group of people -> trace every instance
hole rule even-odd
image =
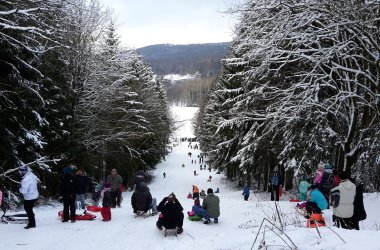
[[[300,207],[306,209],[307,213],[306,217],[309,217],[311,213],[320,213],[331,206],[333,207],[333,220],[336,226],[348,229],[355,229],[359,230],[359,221],[364,220],[366,217],[363,201],[363,185],[361,184],[355,185],[355,181],[351,177],[348,172],[344,171],[338,174],[332,165],[328,164],[319,164],[315,177],[311,185],[307,180],[305,176],[299,185],[300,200],[305,202],[297,205]]]
[[[76,222],[76,202],[79,201],[82,209],[86,209],[85,195],[89,182],[89,178],[86,177],[83,170],[79,169],[76,175],[73,175],[74,166],[70,165],[63,169],[64,175],[61,181],[60,195],[63,203],[63,217],[62,222],[69,222],[67,221]],[[116,169],[112,169],[110,174],[104,184],[100,183],[95,187],[92,195],[93,201],[93,205],[98,206],[99,200],[102,197],[102,208],[101,213],[104,221],[111,221],[111,208],[120,207],[121,201],[121,197],[122,177],[118,175]]]

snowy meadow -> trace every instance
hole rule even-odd
[[[112,220],[108,222],[102,222],[100,213],[96,213],[97,219],[90,221],[78,221],[74,223],[61,223],[57,215],[58,211],[62,210],[62,204],[51,206],[40,206],[35,209],[37,224],[36,229],[26,230],[19,224],[0,224],[0,249],[4,250],[23,249],[39,250],[46,249],[129,249],[133,250],[154,249],[257,249],[261,247],[271,249],[380,249],[378,242],[380,235],[380,221],[376,211],[380,206],[380,195],[376,193],[365,194],[365,206],[368,218],[360,223],[361,231],[339,229],[332,226],[332,210],[327,210],[323,215],[326,221],[327,227],[319,228],[320,236],[316,228],[306,228],[306,220],[295,209],[295,204],[288,201],[291,195],[286,193],[277,204],[277,210],[275,203],[270,201],[270,193],[251,193],[248,201],[244,201],[241,190],[237,188],[237,184],[227,181],[224,176],[213,171],[199,170],[199,164],[192,164],[190,160],[197,161],[197,156],[201,151],[189,148],[189,142],[173,142],[173,151],[167,156],[166,161],[161,162],[152,173],[154,177],[152,182],[148,184],[153,197],[157,198],[158,202],[173,191],[184,208],[185,217],[184,226],[184,232],[176,237],[172,235],[164,236],[163,232],[155,227],[158,216],[141,217],[135,218],[130,202],[132,192],[128,191],[123,193],[123,202],[121,208],[112,209]],[[221,214],[218,224],[205,225],[198,221],[188,221],[186,212],[191,210],[194,201],[185,197],[191,191],[193,183],[201,189],[220,188]],[[176,133],[176,137],[193,137],[191,122],[197,108],[173,107],[175,118],[183,124]],[[211,173],[213,178],[211,182],[206,181]],[[197,170],[200,175],[194,176],[193,170]],[[263,219],[269,220],[260,228]],[[275,228],[272,223],[279,228],[283,227],[282,231]],[[192,157],[188,157],[188,152],[192,152]],[[163,179],[163,172],[167,174]],[[77,213],[84,212],[80,209]]]

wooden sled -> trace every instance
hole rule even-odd
[[[166,237],[170,231],[173,232],[174,230],[174,234],[177,238],[178,236],[177,232],[178,228],[176,227],[177,228],[170,229],[164,228],[164,237]]]
[[[149,211],[145,213],[144,211],[138,210],[137,211],[135,215],[135,218],[140,217],[146,218],[150,216],[154,216],[155,214],[152,213],[151,210],[147,210]]]

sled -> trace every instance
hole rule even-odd
[[[191,221],[201,221],[202,219],[202,217],[198,215],[192,215],[194,216],[190,216],[187,218]]]
[[[311,228],[325,227],[326,226],[324,218],[323,219],[322,214],[313,213],[309,216],[311,217],[307,220],[306,227]]]
[[[1,223],[9,224],[7,223],[16,224],[24,224],[28,223],[28,218],[27,214],[17,214],[7,215],[6,216],[5,211],[1,217]]]
[[[74,219],[79,220],[94,220],[96,217],[97,216],[88,212],[83,213],[85,214],[76,214],[76,218]],[[61,219],[63,219],[63,211],[59,211],[58,213],[58,217]]]
[[[295,198],[292,198],[288,201],[293,202],[300,202],[300,200]]]
[[[86,207],[88,211],[95,212],[101,212],[101,209],[103,208],[96,206],[88,206]]]
[[[155,214],[156,213],[152,213],[150,209],[148,212],[146,212],[138,210],[135,215],[135,218],[139,217],[143,217],[144,219],[150,216],[154,216]]]
[[[174,230],[174,234],[177,238],[178,237],[177,230],[178,228],[177,227],[175,228],[169,229],[165,228],[164,231],[164,236],[165,238],[168,234],[168,232],[173,232]]]

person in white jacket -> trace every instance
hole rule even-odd
[[[331,202],[333,206],[333,214],[335,223],[337,227],[341,227],[347,229],[354,229],[351,222],[351,218],[354,213],[354,202],[356,191],[356,185],[350,181],[350,176],[347,172],[343,172],[339,175],[341,179],[340,184],[331,190]]]
[[[21,186],[19,190],[22,195],[23,195],[24,199],[24,209],[28,216],[28,224],[23,228],[28,229],[36,227],[35,216],[35,215],[33,211],[33,207],[39,195],[38,191],[37,186],[38,179],[37,178],[31,171],[29,167],[25,166],[21,166],[20,168],[19,166],[19,172],[22,177],[21,184]]]

